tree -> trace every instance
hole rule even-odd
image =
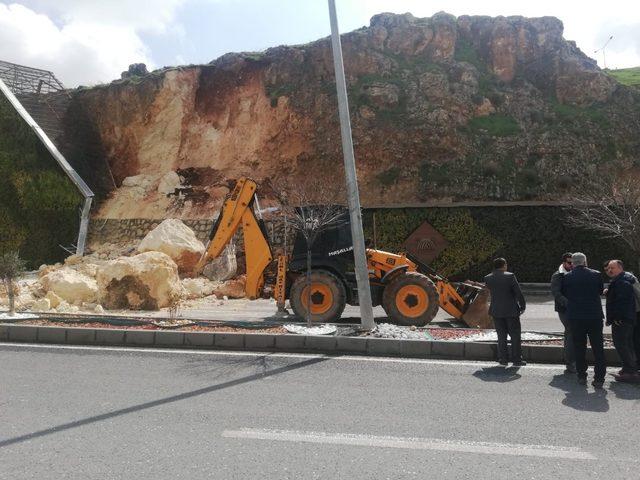
[[[11,251],[0,256],[0,278],[3,282],[6,290],[9,302],[9,315],[11,316],[15,315],[15,293],[16,287],[15,282],[25,270],[25,263],[19,256],[18,251]]]
[[[297,185],[295,189],[289,189],[282,185],[275,185],[272,181],[270,186],[281,205],[281,213],[293,230],[300,233],[305,240],[306,246],[306,288],[308,293],[306,315],[307,326],[312,327],[311,296],[311,290],[312,252],[315,242],[320,234],[327,229],[341,224],[347,221],[345,216],[348,211],[341,200],[341,192],[331,185],[314,180],[301,185]]]
[[[640,271],[640,180],[634,175],[617,176],[612,174],[597,175],[582,182],[572,190],[569,206],[565,207],[569,224],[575,227],[593,231],[603,238],[618,239],[627,244],[636,256],[636,261]]]

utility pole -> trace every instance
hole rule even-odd
[[[602,51],[603,57],[603,65],[605,70],[607,69],[606,60],[605,49],[608,44],[613,38],[613,36],[610,36],[608,40],[606,42],[601,48],[594,51],[596,54],[601,51]]]
[[[361,318],[361,328],[367,330],[373,329],[375,325],[373,315],[366,255],[356,171],[348,102],[341,43],[338,27],[335,0],[328,0],[331,26],[332,47],[336,82],[342,142],[351,230],[352,235],[355,269]]]

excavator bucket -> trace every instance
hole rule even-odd
[[[461,319],[470,327],[473,328],[490,329],[494,327],[493,320],[489,313],[489,301],[490,297],[489,290],[485,288],[481,289],[466,310]]]

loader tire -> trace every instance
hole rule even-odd
[[[328,270],[312,270],[311,277],[311,318],[313,322],[333,322],[340,318],[346,304],[346,291],[343,282]],[[290,303],[295,315],[303,319],[307,319],[308,289],[306,272],[296,278],[292,285],[290,292]]]
[[[408,325],[423,326],[429,323],[435,316],[439,307],[439,295],[433,282],[425,275],[415,272],[406,272],[393,279],[385,288],[383,292],[382,304],[385,311],[393,323],[401,325]]]

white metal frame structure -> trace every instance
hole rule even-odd
[[[80,224],[76,249],[76,254],[82,256],[85,249],[89,223],[89,214],[94,196],[93,192],[60,152],[48,136],[37,123],[23,106],[3,80],[0,77],[0,90],[18,113],[35,133],[39,139],[45,146],[69,178],[78,189],[84,198],[83,207],[80,216]]]

